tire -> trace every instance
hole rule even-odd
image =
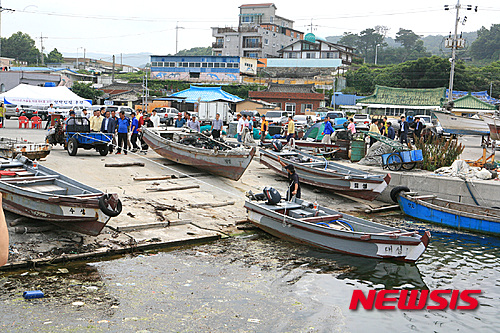
[[[10,116],[5,116],[6,119],[10,119],[12,117]]]
[[[108,154],[109,150],[108,146],[100,146],[98,147],[97,148],[97,149],[100,155],[102,156],[106,156]]]
[[[78,146],[78,142],[76,138],[72,137],[73,138],[70,138],[67,145],[67,149],[68,153],[70,156],[74,156],[77,154]]]
[[[408,187],[404,186],[397,186],[391,190],[390,195],[391,199],[396,203],[398,203],[398,199],[400,192],[410,192],[410,190]]]
[[[412,162],[410,163],[406,163],[402,164],[402,168],[405,170],[411,170],[416,166],[416,162]]]
[[[401,170],[403,163],[402,159],[399,153],[392,153],[387,159],[387,166],[389,170],[393,171],[397,171]]]
[[[99,199],[98,204],[99,202],[99,207],[104,214],[111,217],[115,217],[119,215],[121,213],[122,209],[122,204],[119,198],[115,209],[114,210],[108,206],[107,202],[111,196],[110,194],[103,194]]]

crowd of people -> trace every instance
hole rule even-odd
[[[396,132],[391,122],[388,121],[387,117],[383,117],[382,119],[373,119],[369,128],[369,132],[375,133],[389,138],[396,141],[396,134],[398,139],[401,144],[406,143],[404,144],[409,144],[409,139],[408,135],[411,127],[413,130],[413,135],[414,139],[419,139],[422,135],[422,131],[425,127],[418,116],[412,119],[408,119],[404,116],[401,116],[399,122],[399,130]],[[370,146],[374,144],[377,140],[370,136]]]

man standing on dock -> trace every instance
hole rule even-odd
[[[269,124],[265,117],[265,115],[262,115],[261,118],[262,118],[261,125],[261,132],[260,130],[261,138],[260,140],[262,144],[266,138],[267,132],[269,129]]]
[[[401,116],[400,119],[401,119],[400,124],[400,132],[399,139],[401,144],[403,144],[403,142],[408,143],[407,134],[408,136],[409,127],[408,123],[405,119],[405,116]]]
[[[116,154],[121,154],[122,145],[123,147],[125,156],[126,154],[127,156],[128,140],[128,128],[130,123],[129,119],[125,117],[125,115],[124,111],[120,111],[119,116],[120,114],[120,116],[117,122],[118,141],[118,145]]]
[[[414,132],[415,139],[420,139],[422,130],[423,130],[423,125],[420,121],[420,119],[419,117],[415,117],[414,119],[415,123],[415,127]]]
[[[322,143],[327,144],[331,144],[331,134],[333,134],[334,130],[330,121],[330,117],[326,116],[324,120],[324,129],[322,133],[323,136]]]
[[[211,132],[213,138],[215,139],[219,139],[221,136],[223,122],[224,121],[220,120],[220,115],[218,112],[216,115],[216,118],[212,121]]]
[[[295,124],[291,115],[289,115],[288,118],[287,134],[286,138],[288,144],[293,137],[294,139],[295,129]]]
[[[135,153],[138,149],[139,151],[139,146],[137,144],[138,134],[139,126],[139,122],[136,116],[135,112],[131,112],[131,118],[132,116],[131,125],[131,136],[130,140],[133,147],[131,151]]]
[[[92,132],[99,132],[101,129],[102,122],[103,118],[101,115],[100,111],[96,110],[95,112],[94,110],[94,114],[91,118],[90,116],[90,127]]]
[[[47,129],[50,125],[52,117],[55,113],[55,110],[52,103],[48,106],[50,107],[47,109],[48,116],[47,121],[45,128],[46,131]]]

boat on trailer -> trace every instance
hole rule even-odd
[[[65,229],[94,236],[99,234],[111,217],[119,216],[122,206],[117,194],[108,194],[63,175],[23,156],[18,155],[15,159],[0,159],[0,191],[3,197],[2,201],[4,210],[36,220],[46,221]]]
[[[293,165],[302,183],[304,183],[334,191],[335,193],[357,198],[368,200],[373,200],[386,188],[389,183],[391,178],[389,174],[383,175],[371,174],[364,171],[327,160],[322,157],[315,156],[299,150],[290,150],[276,151],[269,149],[260,149],[260,163],[268,167],[283,176],[287,176],[287,172],[283,166],[278,162],[280,158],[284,163]]]
[[[234,180],[239,180],[249,165],[256,151],[255,147],[249,149],[239,145],[220,141],[212,139],[198,132],[183,130],[164,130],[149,128],[143,128],[143,139],[154,151],[163,157],[174,162],[198,168],[212,174],[228,178]]]
[[[335,210],[320,206],[315,207],[313,203],[299,199],[292,199],[292,201],[278,201],[273,204],[269,198],[269,192],[274,189],[264,188],[264,195],[254,195],[250,192],[244,206],[247,210],[250,222],[259,228],[279,238],[328,250],[359,256],[381,259],[391,259],[408,262],[416,262],[427,248],[431,235],[427,230],[422,236],[416,231],[406,231],[345,214]]]
[[[32,160],[36,160],[46,158],[50,153],[51,149],[51,145],[47,143],[36,143],[21,139],[13,139],[5,137],[0,137],[0,155],[8,158],[12,158],[20,154]]]
[[[438,198],[434,195],[419,195],[415,192],[409,192],[409,188],[402,186],[397,186],[391,192],[391,198],[397,203],[405,214],[411,217],[424,221],[447,226],[455,228],[500,235],[500,209],[477,206]]]

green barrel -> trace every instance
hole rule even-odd
[[[359,140],[355,140],[351,142],[351,160],[352,162],[356,162],[360,160],[365,156],[366,152],[366,145],[365,141]]]

